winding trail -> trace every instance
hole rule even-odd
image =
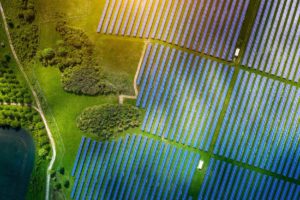
[[[126,95],[119,95],[119,104],[123,104],[125,98],[126,99],[136,99],[138,95],[138,90],[137,86],[136,81],[138,77],[138,73],[139,74],[143,59],[144,59],[145,54],[147,46],[150,41],[148,39],[146,42],[145,40],[144,46],[142,52],[142,54],[140,58],[136,73],[134,78],[133,85],[135,94],[134,96]]]
[[[15,51],[11,38],[7,23],[6,18],[1,2],[0,3],[0,10],[1,14],[4,24],[5,31],[6,33],[11,51],[19,69],[24,77],[30,89],[35,101],[37,107],[33,107],[40,115],[45,126],[46,131],[49,138],[52,149],[52,157],[47,170],[46,191],[46,195],[44,199],[49,200],[50,182],[50,171],[51,171],[55,161],[56,157],[56,147],[55,142],[49,127],[45,116],[40,102],[38,97],[32,85],[31,84],[29,79]]]

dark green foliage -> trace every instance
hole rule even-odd
[[[127,74],[107,72],[97,65],[94,59],[94,46],[86,34],[82,30],[71,27],[67,25],[66,21],[62,20],[64,16],[58,16],[61,18],[57,23],[56,29],[61,36],[62,40],[57,41],[54,48],[47,48],[39,52],[38,55],[39,61],[45,66],[55,66],[59,68],[62,73],[62,85],[65,91],[81,95],[104,95],[126,93],[126,94],[131,93],[131,88],[132,84]]]
[[[28,131],[34,139],[36,152],[35,153],[35,165],[31,176],[30,185],[27,199],[40,199],[44,197],[47,167],[51,153],[51,149],[49,145],[49,140],[42,121],[38,112],[31,107],[31,105],[24,105],[24,103],[31,104],[32,102],[31,94],[24,82],[20,82],[14,71],[17,67],[12,67],[11,56],[10,52],[5,52],[1,55],[0,70],[0,126],[5,127],[22,128]],[[5,6],[6,13],[9,17],[7,20],[14,47],[21,61],[28,61],[35,56],[38,45],[38,26],[34,23],[35,17],[34,0],[12,0],[1,3]],[[1,41],[1,47],[5,48],[5,43]],[[3,105],[8,103],[14,105]]]
[[[86,67],[78,66],[73,68],[69,68],[64,71],[62,75],[62,83],[64,90],[75,93],[76,94],[97,95],[99,94],[104,95],[114,93],[116,93],[116,89],[112,83],[108,82],[104,74],[103,70],[98,67]]]
[[[64,187],[67,188],[69,188],[70,184],[69,180],[66,180],[64,183]]]
[[[61,37],[65,40],[59,40],[56,45],[54,49],[48,48],[43,50],[38,53],[38,57],[41,63],[45,66],[55,66],[59,68],[62,73],[65,69],[77,66],[92,66],[93,62],[92,60],[92,56],[93,48],[89,41],[85,42],[85,40],[81,43],[77,41],[79,36],[72,36],[77,34],[71,31],[67,33],[71,36]],[[85,37],[82,32],[79,37]],[[69,28],[72,30],[74,29]]]
[[[51,176],[52,185],[55,187],[52,187],[52,192],[51,190],[52,195],[56,196],[54,199],[56,199],[57,195],[63,194],[62,193],[63,187],[67,189],[69,188],[70,184],[69,178],[65,173],[65,169],[64,167],[60,167],[60,168],[56,170],[52,170],[51,173],[50,178]],[[60,199],[59,197],[58,199]]]
[[[4,57],[4,61],[6,62],[10,62],[11,58],[12,57],[8,54],[5,54]]]
[[[1,105],[0,108],[0,127],[4,127],[23,128],[28,130],[32,135],[35,141],[37,150],[37,158],[40,159],[45,159],[48,154],[49,156],[50,150],[48,147],[49,143],[49,140],[47,134],[45,130],[42,122],[38,113],[30,107],[24,106],[19,106]],[[34,117],[38,119],[38,123],[34,123],[33,121]]]
[[[42,57],[43,57],[48,60],[52,60],[55,56],[55,53],[53,49],[51,48],[46,48],[48,49],[44,49],[42,52]]]
[[[56,175],[56,171],[54,170],[52,170],[50,176],[52,178],[54,178]]]
[[[23,26],[19,28],[12,32],[12,36],[15,48],[16,51],[19,57],[22,61],[28,61],[33,58],[36,54],[38,45],[38,26],[32,24],[28,25],[29,24],[20,25]]]
[[[18,106],[0,105],[0,126],[4,127],[23,128],[27,130],[32,136],[34,138],[36,151],[35,162],[33,173],[31,177],[30,183],[31,187],[29,189],[30,193],[35,194],[43,192],[45,190],[44,186],[46,176],[45,176],[48,163],[47,159],[50,155],[49,142],[46,131],[38,124],[40,123],[34,123],[32,119],[37,117],[41,124],[41,120],[39,115],[36,111],[29,107],[25,106]]]
[[[55,51],[51,48],[47,48],[37,53],[38,57],[38,58],[43,65],[47,66],[52,64],[53,62],[53,60],[55,56]]]
[[[21,21],[22,19],[23,24],[25,22],[30,24],[31,23],[35,20],[35,12],[34,7],[30,6],[32,7],[29,7],[23,6],[18,15],[18,17]]]
[[[14,24],[12,20],[11,19],[7,19],[8,27],[12,29],[14,28]]]
[[[55,189],[57,190],[61,189],[61,183],[55,183]]]
[[[115,92],[117,94],[131,94],[132,92],[132,85],[133,85],[132,81],[128,75],[128,74],[120,72],[118,73],[114,72],[116,73],[103,72],[105,73],[106,82],[107,81],[112,84],[113,84],[116,89]]]
[[[95,106],[87,108],[78,116],[77,121],[77,126],[83,131],[88,133],[92,133],[102,138],[107,138],[118,132],[121,132],[131,127],[137,127],[140,122],[140,117],[141,113],[136,107],[129,105],[121,105],[107,104],[105,105]]]
[[[35,13],[34,9],[30,9],[31,8],[24,10],[23,16],[24,14],[24,20],[29,23],[32,23],[34,21],[35,17]]]
[[[21,85],[13,71],[6,61],[2,61],[0,64],[0,101],[4,103],[12,103],[10,102],[17,103],[22,103],[20,104],[27,103],[32,103],[31,96],[28,91],[25,87]]]
[[[62,85],[65,91],[70,92],[77,94],[92,95],[90,96],[99,95],[105,95],[114,94],[129,93],[131,84],[129,79],[127,75],[119,73],[120,74],[115,74],[109,73],[101,68],[96,66],[77,66],[72,68],[68,68],[63,72],[61,80],[62,81]]]
[[[57,65],[62,72],[67,68],[78,66],[93,66],[94,62],[93,57],[94,47],[86,34],[80,29],[76,29],[68,26],[64,20],[57,21],[56,31],[62,36],[62,40],[57,42],[57,46],[55,50],[56,52],[56,62],[54,62],[50,65]],[[63,18],[62,16],[59,17]]]
[[[59,170],[60,174],[64,175],[65,171],[64,167],[61,167]]]
[[[32,59],[35,55],[37,51],[38,45],[39,29],[36,23],[35,24],[36,13],[34,5],[34,0],[30,0],[26,1],[17,1],[17,4],[11,4],[15,6],[10,8],[15,15],[8,19],[8,25],[11,29],[11,34],[15,49],[21,61],[28,61]]]

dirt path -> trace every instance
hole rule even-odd
[[[11,51],[19,69],[24,77],[31,91],[35,101],[37,107],[33,106],[40,115],[42,119],[49,138],[52,149],[52,157],[47,170],[46,192],[46,196],[45,199],[47,200],[49,199],[50,183],[50,171],[51,171],[55,161],[56,157],[56,151],[55,142],[47,122],[46,118],[42,109],[41,104],[35,91],[33,87],[30,82],[28,77],[24,70],[24,69],[16,53],[12,42],[7,23],[6,18],[1,2],[0,3],[0,9],[2,17],[4,24],[5,31],[6,33]]]
[[[140,58],[136,73],[134,78],[133,85],[135,93],[135,95],[134,96],[126,95],[119,95],[119,104],[123,104],[125,98],[126,99],[136,99],[138,95],[138,90],[137,86],[136,81],[138,77],[138,73],[139,74],[142,63],[142,62],[144,58],[148,43],[149,43],[149,40],[147,40],[144,44],[144,46],[142,52],[141,58]]]

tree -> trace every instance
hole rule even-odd
[[[59,170],[60,174],[64,175],[65,171],[64,167],[61,167]]]
[[[43,50],[42,53],[43,58],[47,59],[45,60],[50,60],[54,58],[55,54],[55,51],[51,48],[47,48]]]
[[[107,82],[103,81],[104,77],[104,75],[101,68],[92,66],[93,67],[74,66],[76,67],[71,68],[67,68],[63,73],[62,79],[61,79],[63,86],[64,90],[75,93],[76,94],[82,94],[94,96],[94,95],[103,94],[107,94],[114,93],[114,89],[113,85]]]
[[[55,188],[56,190],[60,190],[61,188],[61,183],[55,183]]]
[[[23,16],[24,14],[24,18],[26,22],[31,23],[34,21],[35,17],[35,13],[33,9],[27,9],[26,11],[25,9]]]
[[[65,188],[69,188],[70,184],[69,180],[65,180],[64,185]]]
[[[8,22],[7,21],[9,28],[14,28],[14,24],[10,19],[7,20]]]
[[[12,120],[10,124],[13,128],[20,128],[20,122],[16,120]]]
[[[11,58],[12,57],[8,54],[6,54],[4,55],[4,59],[6,62],[10,62]]]
[[[38,150],[38,154],[40,158],[41,157],[44,158],[48,153],[48,151],[43,148],[41,148]]]
[[[106,105],[95,106],[87,108],[78,116],[77,121],[77,126],[83,131],[88,133],[92,133],[106,139],[110,137],[117,132],[121,132],[129,128],[129,124],[135,124],[136,126],[140,125],[132,122],[141,121],[139,120],[141,114],[139,109],[133,106],[129,105],[124,105],[104,104]]]

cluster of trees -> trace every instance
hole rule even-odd
[[[19,58],[23,61],[28,61],[33,58],[36,54],[38,48],[39,28],[35,22],[36,16],[36,11],[34,5],[34,0],[22,0],[17,2],[17,6],[13,8],[16,16],[12,17],[8,19],[8,24],[11,29],[12,37],[14,44],[16,52],[17,51]]]
[[[20,108],[26,111],[20,113],[25,118],[20,120],[21,124],[21,127],[27,129],[29,133],[31,133],[35,142],[35,163],[32,175],[31,175],[29,191],[28,195],[29,195],[28,199],[32,199],[34,197],[43,195],[45,190],[45,185],[46,177],[45,175],[47,170],[48,164],[51,159],[51,147],[48,136],[43,123],[38,112],[30,107],[25,106]],[[13,116],[17,116],[16,112]]]
[[[35,20],[36,12],[34,6],[34,2],[27,0],[22,0],[20,3],[20,9],[18,14],[18,18],[20,19],[22,23],[30,24]]]
[[[1,105],[0,108],[0,127],[24,128],[26,129],[31,133],[35,140],[38,151],[37,150],[38,157],[44,160],[47,160],[51,149],[46,131],[43,122],[42,122],[38,113],[30,107],[26,106],[17,106],[5,105]]]
[[[38,58],[44,66],[57,66],[63,73],[65,69],[70,68],[77,66],[91,66],[94,64],[93,57],[94,48],[91,42],[87,36],[82,30],[73,28],[68,26],[64,20],[60,20],[57,22],[56,31],[61,35],[62,40],[57,41],[54,48],[47,48],[43,50],[38,53]]]
[[[58,67],[62,73],[62,77],[61,79],[62,85],[65,91],[82,95],[104,95],[126,93],[130,93],[132,84],[127,74],[115,73],[108,72],[98,65],[94,58],[94,46],[86,34],[82,30],[71,27],[67,25],[66,21],[62,20],[58,20],[56,28],[57,32],[61,35],[62,40],[57,41],[55,46],[52,48],[47,48],[38,52],[37,56],[40,62],[45,66],[51,66]],[[63,15],[59,17],[63,20]]]
[[[52,189],[57,192],[57,191],[61,191],[62,188],[68,189],[70,187],[70,183],[69,179],[66,175],[65,173],[65,169],[64,167],[60,167],[60,168],[51,171],[51,175],[50,175],[53,182],[54,182],[53,187]]]
[[[141,113],[136,107],[129,105],[124,105],[106,104],[104,105],[95,106],[87,108],[78,116],[77,120],[77,124],[78,128],[85,132],[94,134],[102,138],[106,139],[119,132],[123,132],[125,130],[139,126]]]
[[[72,92],[76,94],[97,95],[99,94],[104,95],[114,93],[116,90],[115,86],[107,80],[103,71],[100,67],[91,66],[91,67],[76,66],[76,67],[66,69],[63,74],[61,79],[63,87],[65,91]]]
[[[33,113],[32,113],[30,108],[28,107],[13,106],[9,106],[5,105],[6,106],[0,106],[0,125],[1,127],[10,126],[14,128],[19,128],[24,126],[27,125],[27,121],[32,120],[33,120]]]
[[[3,50],[4,54],[0,54],[0,126],[5,127],[22,128],[28,131],[34,139],[36,152],[35,153],[35,166],[31,176],[28,199],[34,199],[44,197],[45,190],[46,174],[48,164],[51,157],[51,148],[46,130],[38,112],[34,110],[31,106],[24,105],[23,103],[31,104],[32,100],[30,92],[24,83],[19,81],[10,62],[11,58],[11,55]],[[6,9],[8,16],[7,20],[15,49],[21,61],[26,62],[30,61],[36,54],[39,42],[39,28],[35,22],[36,16],[36,12],[34,6],[36,0],[10,0],[2,5],[6,5]],[[23,106],[10,105],[10,103],[21,103]],[[4,42],[1,42],[1,48],[7,48]],[[8,105],[4,105],[3,103],[8,103]]]
[[[31,95],[25,87],[21,85],[16,76],[13,70],[9,64],[10,57],[7,53],[1,61],[0,66],[0,104],[3,103],[21,103],[21,104],[25,103],[30,104],[32,101]]]
[[[43,194],[45,190],[45,184],[44,184],[46,177],[45,175],[46,173],[48,163],[51,158],[51,148],[47,134],[43,123],[39,115],[35,110],[30,107],[26,106],[22,106],[0,105],[0,127],[10,127],[18,129],[18,128],[22,128],[28,131],[32,136],[35,142],[35,147],[36,151],[35,156],[35,164],[32,176],[30,182],[31,182],[29,190],[29,194],[34,195]]]
[[[35,147],[36,151],[35,156],[35,164],[33,172],[30,181],[31,188],[30,186],[29,190],[29,194],[35,196],[38,194],[43,194],[45,190],[45,182],[46,176],[45,176],[47,168],[48,163],[51,158],[51,148],[47,134],[42,121],[38,113],[30,107],[26,106],[22,106],[0,105],[0,126],[3,127],[22,128],[28,131],[32,136],[35,142]],[[28,199],[32,199],[31,197]]]

